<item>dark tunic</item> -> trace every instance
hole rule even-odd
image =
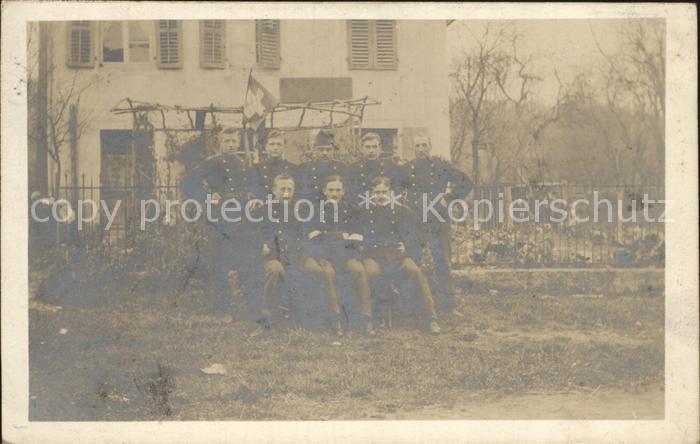
[[[253,213],[254,219],[262,219],[258,222],[253,222],[257,229],[257,237],[260,248],[265,244],[270,248],[271,252],[267,259],[277,259],[285,263],[297,263],[307,252],[307,224],[296,218],[294,210],[295,200],[286,202],[274,202],[270,204],[272,209],[271,215],[267,204],[256,209]],[[302,219],[307,216],[308,206],[302,205],[299,212]],[[285,205],[287,216],[285,222]]]
[[[313,160],[304,163],[299,166],[298,174],[301,187],[297,187],[299,197],[314,200],[319,199],[323,197],[323,189],[327,177],[331,175],[340,175],[344,184],[348,184],[348,166],[342,162],[333,160],[327,161]]]
[[[409,206],[421,216],[423,209],[424,195],[428,206],[440,193],[446,193],[449,184],[451,191],[443,196],[448,203],[453,199],[465,199],[474,185],[467,176],[450,162],[435,156],[427,158],[417,158],[404,165],[402,169],[402,182],[407,191],[407,201]],[[432,206],[444,219],[448,220],[447,208],[438,203]],[[438,220],[432,213],[428,212],[429,221]]]
[[[266,199],[268,195],[272,193],[272,189],[274,178],[280,174],[285,173],[295,178],[296,187],[299,187],[298,178],[298,166],[284,159],[278,158],[269,158],[258,163],[249,169],[248,181],[249,191],[257,198],[262,200]]]
[[[364,253],[365,257],[390,261],[405,257],[407,253],[399,251],[399,247],[402,242],[406,250],[421,242],[422,231],[415,213],[408,208],[400,205],[387,206],[370,205],[368,209],[363,208],[361,219],[364,241]]]
[[[205,201],[207,193],[219,193],[224,200],[236,197],[243,206],[247,193],[247,169],[245,165],[235,153],[226,153],[208,158],[187,172],[181,181],[181,188],[186,197],[195,199],[201,202]],[[207,182],[208,188],[202,185],[203,180]]]
[[[310,252],[318,259],[330,259],[345,260],[359,257],[359,251],[363,241],[357,240],[344,239],[343,235],[362,235],[361,216],[360,209],[342,199],[337,205],[337,217],[334,203],[325,202],[321,214],[321,207],[317,210],[314,218],[309,224],[308,233],[316,230],[321,233],[309,241]]]
[[[403,191],[401,168],[392,158],[384,157],[375,160],[369,159],[365,159],[352,165],[352,184],[346,197],[352,196],[352,201],[356,201],[358,195],[370,190],[372,181],[379,176],[387,176],[391,181],[391,188],[397,196]]]

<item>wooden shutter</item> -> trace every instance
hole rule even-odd
[[[349,66],[350,70],[384,70],[397,69],[396,30],[396,22],[392,20],[348,20]]]
[[[200,23],[200,65],[204,68],[216,68],[221,69],[225,67],[225,22],[222,20],[202,20]]]
[[[174,69],[181,68],[182,64],[182,31],[181,22],[176,20],[160,20],[156,22],[157,63],[159,68],[168,69]]]
[[[259,66],[271,69],[280,69],[280,20],[256,20],[256,60]]]
[[[393,20],[376,20],[374,23],[374,47],[375,52],[374,62],[374,69],[397,69],[396,35],[395,28],[397,23]]]
[[[349,65],[350,69],[370,69],[372,60],[371,53],[371,48],[372,42],[370,24],[370,20],[348,20],[349,40]]]
[[[67,62],[68,66],[73,67],[94,67],[94,62],[93,43],[94,37],[93,26],[91,22],[87,21],[72,21],[68,23],[68,39]]]

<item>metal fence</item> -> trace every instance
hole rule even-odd
[[[475,189],[470,211],[463,223],[455,226],[453,238],[453,262],[460,265],[543,266],[555,267],[636,266],[664,266],[664,189],[657,185],[618,185],[606,186],[563,184],[507,184],[483,186]],[[483,223],[489,207],[493,208],[493,216]]]
[[[664,224],[661,217],[664,211],[664,191],[662,186],[635,186],[627,185],[601,186],[562,184],[500,184],[477,187],[466,203],[468,209],[461,222],[452,224],[452,260],[456,267],[479,266],[530,267],[660,267],[664,264]],[[150,241],[167,231],[168,242],[189,243],[187,224],[179,215],[179,207],[174,209],[169,220],[161,210],[159,222],[150,224],[147,232],[140,231],[140,199],[156,199],[164,209],[167,200],[178,201],[180,197],[178,183],[158,183],[146,190],[129,187],[108,187],[87,183],[83,177],[79,186],[62,186],[58,197],[72,203],[75,209],[79,201],[91,200],[98,203],[97,218],[78,227],[77,223],[54,225],[54,246],[78,246],[87,250],[115,251],[128,252],[138,242]],[[107,229],[106,211],[116,212],[112,225]],[[92,214],[91,206],[83,205],[85,218]],[[494,212],[486,221],[489,205]],[[515,217],[511,216],[510,207],[516,208]],[[186,251],[186,245],[180,245]]]

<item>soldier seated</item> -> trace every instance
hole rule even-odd
[[[407,247],[420,240],[411,238],[420,235],[420,230],[416,229],[418,221],[414,213],[409,209],[397,203],[391,192],[391,180],[385,176],[379,176],[372,181],[371,196],[372,198],[363,214],[364,238],[364,264],[376,299],[380,296],[375,289],[380,280],[395,280],[397,284],[405,283],[422,303],[422,310],[431,333],[437,334],[441,332],[430,287],[423,273],[416,263],[407,254]]]
[[[326,199],[320,201],[319,214],[314,218],[309,230],[310,250],[323,268],[327,269],[335,274],[335,270],[344,270],[352,277],[352,281],[357,284],[357,295],[360,314],[362,315],[365,333],[370,336],[375,335],[372,323],[371,300],[369,283],[367,274],[361,259],[360,250],[362,238],[359,216],[359,209],[344,199],[344,184],[342,178],[338,175],[331,175],[325,179],[323,190]],[[337,289],[333,288],[334,294]]]
[[[265,261],[264,265],[265,275],[262,293],[259,326],[251,335],[255,336],[262,333],[263,329],[268,329],[273,305],[279,298],[280,283],[289,267],[299,267],[311,276],[315,284],[323,290],[327,313],[331,319],[337,336],[342,336],[343,332],[340,320],[340,305],[335,292],[335,278],[333,269],[326,265],[321,265],[307,252],[303,234],[304,224],[295,210],[294,194],[295,184],[293,176],[282,173],[273,180],[273,193],[275,200],[268,202],[266,206],[258,208],[255,212],[253,221],[257,223],[262,254]]]

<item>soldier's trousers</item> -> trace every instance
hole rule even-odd
[[[329,268],[333,271],[333,276],[332,283],[333,287],[332,291],[338,300],[336,287],[335,272],[336,268],[342,267],[353,279],[357,286],[357,296],[361,315],[370,318],[372,313],[371,300],[371,293],[368,274],[363,264],[359,259],[353,258],[346,258],[348,259],[330,260],[324,259],[319,261],[319,266]]]
[[[314,281],[323,288],[326,304],[326,310],[331,317],[337,318],[340,313],[340,305],[335,286],[335,272],[333,268],[330,264],[320,264],[312,258],[307,256],[301,260],[301,268],[312,276]],[[264,263],[265,277],[262,291],[261,316],[266,319],[272,315],[273,305],[279,298],[278,291],[286,270],[282,262],[276,259],[269,259]]]
[[[365,258],[363,262],[373,289],[378,280],[382,279],[397,279],[399,284],[403,282],[409,282],[410,288],[421,302],[424,315],[429,319],[433,319],[437,318],[433,296],[428,281],[418,265],[409,257],[402,257],[394,260],[388,261],[372,258]]]
[[[251,286],[252,270],[257,264],[254,260],[250,258],[251,239],[243,227],[228,224],[205,222],[203,226],[206,234],[206,242],[200,252],[210,272],[210,286],[214,298],[213,303],[213,309],[216,316],[230,315],[233,309],[232,292],[230,285],[230,273],[235,270],[238,274],[238,283],[241,290],[245,292],[250,291]]]
[[[432,257],[435,274],[432,287],[434,292],[435,301],[440,310],[446,311],[454,308],[456,302],[454,289],[454,285],[451,273],[451,227],[449,222],[441,223],[432,222],[426,225],[427,231],[424,245],[415,246],[409,250],[409,256],[418,264],[420,264],[425,244],[429,249]]]

